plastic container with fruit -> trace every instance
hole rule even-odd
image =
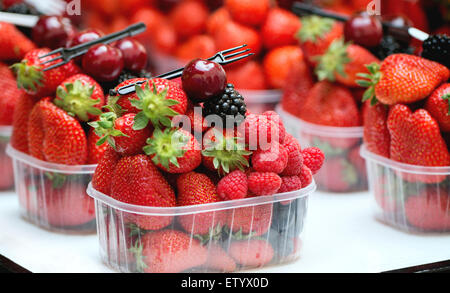
[[[7,146],[9,142],[12,131],[12,126],[0,126],[0,170],[1,170],[0,174],[2,174],[0,180],[0,191],[5,191],[13,189],[14,185],[14,177],[12,163],[11,159],[7,156],[6,151]]]
[[[269,196],[265,196],[201,205],[165,208],[132,205],[117,201],[108,196],[97,191],[89,184],[88,193],[96,200],[97,228],[100,245],[100,254],[103,261],[113,269],[122,272],[228,272],[283,264],[298,259],[301,252],[304,226],[309,196],[315,191],[315,184],[313,183],[302,190]],[[145,230],[145,223],[163,223],[161,229],[155,231]],[[207,236],[195,234],[200,230],[212,232]],[[185,224],[189,224],[187,230]]]
[[[75,165],[71,166],[51,163],[39,160],[24,153],[18,151],[9,145],[7,151],[13,162],[15,181],[15,188],[19,199],[20,211],[23,218],[36,225],[52,231],[67,233],[95,233],[95,212],[94,201],[86,194],[86,189],[89,182],[95,169],[96,165]]]
[[[360,155],[360,147],[362,143],[363,133],[363,127],[340,127],[326,126],[309,123],[284,111],[281,106],[277,106],[277,111],[285,124],[287,131],[295,136],[302,143],[302,148],[313,147],[318,147],[325,153],[326,159],[322,168],[315,176],[318,190],[337,193],[354,192],[367,190],[367,178],[364,161]]]
[[[363,145],[361,148],[361,155],[366,159],[370,193],[374,196],[376,211],[376,217],[382,221],[388,224],[408,232],[446,232],[450,231],[450,201],[449,197],[450,191],[449,187],[450,167],[429,167],[407,164],[398,162],[371,152]]]

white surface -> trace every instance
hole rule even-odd
[[[316,272],[353,272],[357,273],[386,271],[450,259],[450,234],[410,234],[398,230],[379,222],[374,218],[371,197],[364,193],[345,195],[336,195],[317,192],[310,198],[301,259],[289,264],[248,271],[249,272],[279,273]],[[0,253],[20,265],[33,272],[82,272],[91,273],[112,271],[101,262],[98,251],[97,235],[80,236],[59,234],[42,230],[23,220],[19,215],[17,197],[12,193],[0,193]]]

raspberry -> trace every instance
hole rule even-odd
[[[303,164],[307,166],[311,171],[313,175],[317,173],[319,171],[323,164],[325,157],[324,153],[318,148],[316,147],[311,147],[304,149],[302,152],[303,160]]]
[[[288,162],[286,167],[280,175],[286,176],[290,176],[299,175],[301,171],[303,164],[303,159],[300,145],[296,139],[291,135],[287,133],[286,136],[285,141],[283,145],[288,152]]]
[[[282,183],[280,188],[278,191],[278,193],[290,192],[291,191],[299,190],[303,187],[302,182],[299,176],[286,176],[282,177]]]
[[[305,165],[303,165],[302,168],[301,172],[299,176],[299,177],[301,181],[302,186],[305,187],[312,183],[312,173],[310,169]]]
[[[245,198],[247,196],[248,188],[247,180],[247,176],[243,171],[237,170],[230,173],[224,177],[220,180],[217,186],[217,193],[222,200],[232,200]]]
[[[286,168],[288,161],[288,151],[282,145],[278,144],[273,144],[271,148],[267,150],[258,150],[253,153],[252,158],[252,165],[254,170],[260,172],[273,172],[278,174],[282,172]]]
[[[239,126],[245,128],[240,130],[245,134],[245,142],[249,147],[251,151],[260,149],[266,150],[270,148],[272,141],[280,142],[281,143],[284,141],[283,130],[280,130],[279,124],[271,117],[264,115],[253,114],[249,114],[246,118],[244,123]]]
[[[281,177],[277,174],[272,172],[252,172],[248,177],[248,187],[251,192],[256,196],[265,195],[271,195],[277,193],[281,185],[282,181]]]
[[[272,111],[267,111],[262,114],[270,118],[268,119],[278,124],[279,128],[279,141],[280,143],[284,143],[286,132],[283,122],[281,118],[276,112]]]

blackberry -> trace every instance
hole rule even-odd
[[[423,46],[422,57],[434,61],[438,62],[444,65],[450,69],[450,37],[445,35],[431,35],[428,39],[424,41]]]
[[[389,35],[384,35],[379,45],[375,47],[370,49],[370,50],[375,56],[381,60],[383,60],[387,57],[393,54],[401,53],[412,54],[414,53],[414,48],[410,47],[409,44],[406,44],[399,41],[394,38],[393,36]]]
[[[240,93],[236,91],[233,84],[227,84],[226,88],[222,94],[207,101],[203,105],[203,110],[206,118],[209,115],[216,115],[220,116],[225,123],[224,125],[227,125],[226,120],[233,117],[238,125],[244,121],[246,112],[247,112],[246,105],[244,101],[244,97]]]

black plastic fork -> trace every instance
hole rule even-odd
[[[244,55],[240,55],[250,51],[252,49],[245,49],[240,51],[236,51],[243,48],[247,46],[246,44],[233,48],[221,51],[217,53],[213,56],[207,59],[208,60],[215,62],[221,65],[226,65],[248,57],[254,55],[254,53],[249,53]],[[120,88],[116,91],[112,88],[109,92],[110,96],[123,95],[129,94],[135,91],[135,86],[144,83],[145,81],[138,82],[127,85]],[[176,78],[181,77],[184,67],[159,75],[153,78],[175,79]],[[239,57],[233,58],[235,56]]]
[[[144,23],[137,23],[128,27],[121,31],[116,32],[102,37],[98,39],[88,42],[69,48],[59,48],[39,57],[40,59],[57,54],[58,55],[39,64],[44,65],[60,59],[62,61],[58,63],[52,65],[43,69],[43,71],[47,71],[66,64],[71,60],[86,53],[92,46],[99,44],[108,44],[126,37],[134,36],[146,30],[146,27]]]

